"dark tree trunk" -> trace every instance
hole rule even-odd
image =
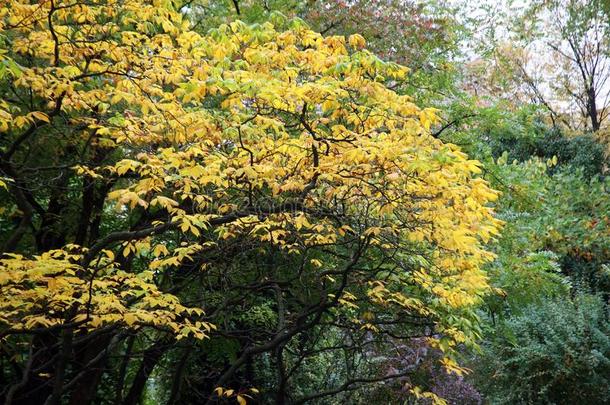
[[[594,87],[589,87],[587,90],[588,103],[587,107],[587,112],[591,121],[592,130],[595,132],[600,129],[600,125],[597,108],[596,99],[596,92]]]
[[[55,373],[53,377],[53,390],[51,395],[46,400],[44,405],[56,405],[60,404],[64,388],[66,371],[72,353],[73,329],[65,329],[62,333],[62,345],[58,360],[57,361]]]
[[[66,198],[66,192],[69,176],[68,172],[62,172],[53,186],[53,192],[50,198],[47,209],[42,218],[40,227],[36,235],[37,248],[40,253],[53,249],[62,247],[65,243],[65,228],[63,221],[64,211],[67,205]]]
[[[91,179],[85,178],[83,180],[82,204],[79,221],[75,238],[75,244],[82,246],[86,240],[87,232],[88,230],[93,209],[95,192],[95,183]]]
[[[92,403],[95,398],[95,395],[105,369],[107,358],[107,354],[90,366],[91,361],[95,360],[107,347],[111,343],[112,336],[101,336],[86,342],[83,348],[77,357],[76,366],[78,369],[82,369],[83,375],[71,391],[69,405],[88,405]]]
[[[182,356],[177,364],[174,374],[174,378],[172,384],[170,395],[168,400],[167,405],[173,405],[178,403],[184,373],[189,356],[192,351],[192,346],[188,346],[184,351]]]
[[[135,336],[130,336],[127,341],[127,345],[125,351],[117,379],[117,383],[115,389],[115,403],[121,403],[123,398],[123,392],[128,366],[130,360],[133,347],[135,340]]]
[[[130,390],[123,401],[123,405],[137,405],[137,404],[141,397],[147,381],[154,368],[164,354],[169,348],[170,346],[167,340],[158,342],[144,352],[142,361],[132,383]]]

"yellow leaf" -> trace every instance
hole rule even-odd
[[[165,245],[161,244],[157,244],[153,250],[153,256],[158,257],[162,255],[166,256],[167,254],[168,256],[169,252]]]
[[[115,256],[113,251],[105,249],[103,252],[110,261],[114,261],[115,260]]]
[[[360,49],[365,47],[366,43],[365,38],[358,34],[354,34],[349,36],[348,41],[349,45],[353,47],[353,48]]]
[[[39,120],[49,123],[50,121],[49,117],[44,113],[39,111],[35,111],[30,114]]]
[[[124,319],[126,323],[128,326],[132,326],[136,323],[137,319],[135,315],[131,313],[127,313],[124,315]]]

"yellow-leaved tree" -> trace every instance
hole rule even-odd
[[[273,15],[270,23],[249,26],[238,21],[198,34],[189,20],[189,7],[170,0],[1,0],[0,5],[0,172],[2,203],[0,278],[0,341],[7,364],[14,363],[3,394],[6,403],[91,403],[101,392],[107,374],[116,379],[116,403],[138,403],[151,372],[163,357],[182,344],[209,351],[205,338],[233,336],[239,347],[204,385],[210,402],[219,394],[242,401],[255,391],[235,376],[257,356],[275,352],[279,367],[299,365],[298,356],[284,359],[282,351],[325,331],[388,343],[397,340],[408,325],[442,354],[445,368],[460,372],[452,353],[456,345],[473,343],[478,335],[474,307],[489,288],[481,265],[492,257],[482,246],[498,232],[499,224],[487,204],[497,196],[479,177],[480,166],[455,147],[432,137],[429,130],[436,121],[436,110],[420,108],[397,91],[408,76],[406,68],[382,61],[366,50],[363,37],[324,37],[308,29],[304,23]],[[257,335],[248,335],[237,325],[255,322],[245,316],[265,305],[272,310]],[[373,374],[367,381],[347,375],[346,387],[407,376],[407,372]],[[294,373],[279,373],[277,401],[283,400]],[[339,392],[331,389],[291,399],[303,402]],[[434,397],[413,386],[412,394]]]

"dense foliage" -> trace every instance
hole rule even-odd
[[[0,397],[5,404],[40,404],[385,403],[443,404],[608,403],[610,352],[610,210],[605,82],[610,73],[605,35],[610,19],[602,3],[574,0],[527,3],[520,12],[458,2],[395,0],[196,0],[183,3],[171,0],[0,0]],[[531,74],[537,51],[542,55],[545,75]]]
[[[600,297],[578,296],[573,300],[550,300],[538,305],[528,307],[519,315],[502,324],[495,332],[490,342],[485,345],[481,365],[489,369],[480,371],[480,375],[492,377],[483,379],[481,383],[489,394],[490,402],[501,404],[530,403],[577,403],[600,404],[605,403],[610,395],[610,325],[606,306]]]

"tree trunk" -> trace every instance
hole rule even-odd
[[[597,108],[596,101],[596,92],[594,87],[589,87],[587,90],[588,103],[587,107],[587,112],[591,121],[592,129],[594,133],[600,129],[600,125]]]
[[[156,343],[144,352],[142,361],[133,381],[130,389],[122,404],[125,405],[137,405],[141,397],[147,381],[154,368],[163,355],[169,348],[170,346],[167,340],[163,340]]]
[[[105,369],[108,354],[106,354],[98,361],[96,361],[94,365],[82,371],[85,373],[72,390],[69,402],[69,405],[88,405],[92,403],[95,398],[98,386]],[[81,368],[86,366],[106,349],[110,343],[112,338],[111,336],[101,336],[86,343],[81,353],[77,358],[78,365]]]
[[[192,350],[192,346],[188,346],[185,350],[177,365],[174,373],[174,377],[171,389],[170,396],[168,400],[167,405],[172,405],[178,403],[183,376],[189,356]]]

